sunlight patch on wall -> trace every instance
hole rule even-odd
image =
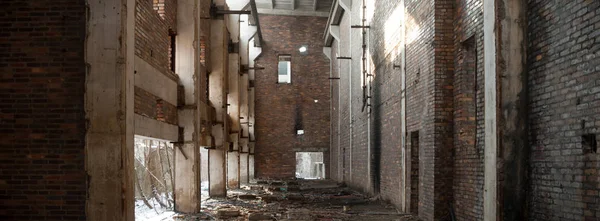
[[[385,54],[389,53],[402,41],[401,30],[403,21],[402,20],[403,18],[404,8],[400,6],[396,7],[385,23],[384,28],[385,50]]]

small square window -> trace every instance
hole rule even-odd
[[[278,83],[291,83],[291,56],[289,55],[280,55],[279,57],[278,70]]]

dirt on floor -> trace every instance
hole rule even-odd
[[[209,198],[202,201],[202,214],[179,214],[173,217],[173,220],[187,221],[192,220],[249,220],[253,221],[264,220],[284,220],[288,221],[297,220],[339,221],[343,220],[358,221],[385,221],[389,220],[408,221],[415,221],[419,220],[407,214],[401,214],[394,206],[373,198],[369,198],[346,187],[341,186],[332,181],[322,180],[292,180],[288,181],[259,181],[255,184],[250,184],[239,190],[228,190],[228,198]]]

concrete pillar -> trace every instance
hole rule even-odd
[[[248,138],[241,138],[240,141],[240,157],[239,155],[240,163],[240,172],[239,170],[240,178],[240,184],[248,184],[249,180],[248,155],[249,157],[248,142]]]
[[[239,180],[240,173],[239,147],[238,134],[236,133],[230,135],[230,140],[232,145],[232,149],[227,152],[227,187],[230,189],[239,189],[239,185],[240,181]]]
[[[106,1],[86,1],[89,8],[88,12],[85,60],[87,67],[85,103],[86,116],[88,128],[86,132],[85,150],[86,154],[85,165],[88,178],[88,196],[86,200],[86,210],[87,220],[99,221],[120,220],[134,220],[134,84],[134,16],[135,0],[108,0]]]
[[[248,162],[249,178],[249,182],[254,182],[255,180],[255,170],[254,162],[255,164],[254,155],[254,142],[250,142],[249,145],[249,157]]]
[[[199,83],[197,80],[202,72],[199,64],[198,51],[199,25],[198,2],[193,0],[178,0],[177,26],[178,34],[176,37],[176,58],[175,72],[179,75],[180,84],[184,90],[184,104],[179,104],[178,112],[179,126],[183,128],[183,133],[179,136],[184,139],[175,145],[175,185],[174,189],[175,201],[175,210],[179,212],[192,213],[196,213],[200,211],[200,162],[199,143],[200,135],[199,131],[200,127],[200,110],[198,106],[200,102],[196,93]]]
[[[527,117],[527,76],[525,67],[526,63],[525,20],[525,3],[518,0],[484,0],[484,46],[485,98],[485,163],[484,170],[485,174],[484,191],[484,220],[525,220],[526,177],[528,150],[527,130],[528,126]]]
[[[228,117],[226,109],[227,94],[226,93],[228,85],[227,83],[228,63],[228,41],[229,37],[226,27],[228,20],[226,15],[223,19],[213,19],[211,22],[210,47],[211,69],[209,77],[209,101],[214,110],[214,120],[212,128],[212,133],[214,144],[209,151],[209,195],[212,197],[226,197],[226,150],[228,146],[228,135],[229,131],[228,126]]]

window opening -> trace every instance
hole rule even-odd
[[[278,83],[291,83],[291,56],[289,55],[281,55],[279,56],[278,69]]]
[[[325,179],[325,165],[323,159],[323,152],[296,152],[296,178],[305,179]]]

